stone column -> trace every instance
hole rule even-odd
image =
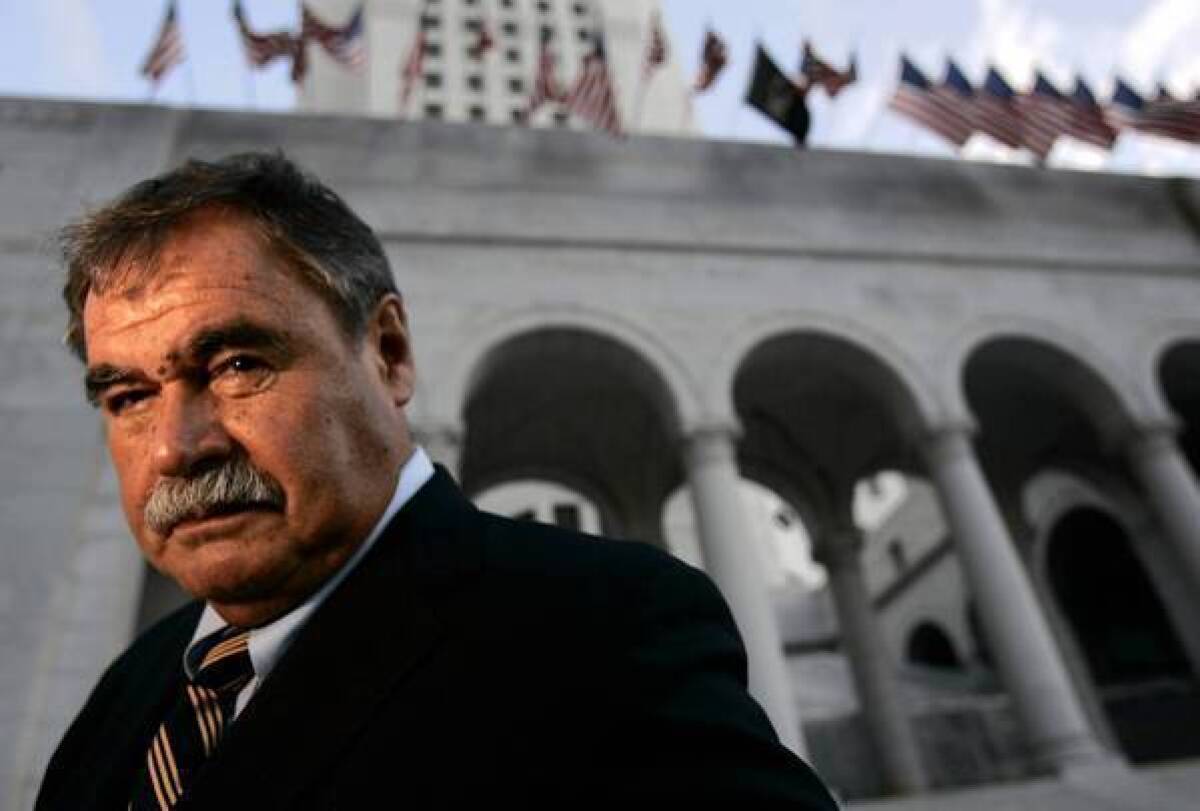
[[[424,423],[412,426],[413,441],[423,447],[434,462],[442,465],[457,479],[460,475],[460,466],[463,437],[463,431],[458,425],[449,423]]]
[[[814,547],[817,559],[827,569],[830,587],[837,611],[842,648],[848,656],[860,704],[877,753],[886,784],[896,794],[911,794],[924,790],[928,783],[911,723],[906,712],[886,645],[878,629],[870,596],[865,583],[859,557],[862,544],[861,533],[853,526],[839,528],[825,536]]]
[[[1193,590],[1200,589],[1200,491],[1192,472],[1175,439],[1175,427],[1167,425],[1157,425],[1138,431],[1126,446],[1126,453],[1134,473],[1145,491],[1155,514],[1175,547]]]
[[[746,646],[749,669],[749,690],[765,710],[782,742],[798,754],[804,755],[801,732],[783,654],[781,638],[756,550],[749,546],[753,543],[740,492],[740,480],[735,457],[735,430],[728,426],[702,428],[689,435],[685,442],[685,462],[701,548],[707,572],[715,579],[730,607]]]
[[[1030,742],[1033,756],[1040,764],[1061,772],[1110,757],[1090,727],[1023,564],[1019,558],[975,454],[968,429],[959,425],[941,429],[927,438],[923,449],[928,469],[936,488],[966,577],[999,670]]]

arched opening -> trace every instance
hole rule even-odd
[[[1005,506],[1014,507],[1026,480],[1040,470],[1057,464],[1069,468],[1080,465],[1102,468],[1111,462],[1107,457],[1114,440],[1127,436],[1131,421],[1115,390],[1092,367],[1062,350],[1037,339],[1007,336],[990,339],[976,348],[967,359],[963,378],[966,398],[981,428],[976,444],[982,462],[1000,500]]]
[[[1046,554],[1047,577],[1056,600],[1073,633],[1082,652],[1116,736],[1128,757],[1136,763],[1200,755],[1200,693],[1183,649],[1159,597],[1133,549],[1125,529],[1105,511],[1090,507],[1078,507],[1061,516],[1050,532]]]
[[[1200,471],[1200,341],[1188,340],[1173,344],[1162,355],[1158,366],[1160,384],[1168,404],[1182,422],[1182,430],[1179,439],[1180,446],[1191,464],[1193,471]]]
[[[940,670],[961,670],[962,662],[948,634],[938,625],[929,621],[922,621],[909,634],[905,648],[905,656],[908,663]]]
[[[678,420],[674,399],[660,374],[638,352],[614,339],[584,330],[558,327],[531,331],[506,340],[486,354],[474,372],[464,410],[466,433],[460,469],[464,489],[473,496],[503,483],[527,480],[549,481],[579,493],[597,508],[604,533],[662,544],[661,504],[682,479],[677,440]]]
[[[739,451],[741,465],[750,477],[769,479],[784,470],[790,476],[799,462],[813,471],[808,489],[824,489],[825,493],[807,493],[811,499],[848,510],[855,483],[884,469],[910,470],[914,465],[909,439],[923,422],[914,394],[898,372],[869,351],[840,338],[810,331],[775,336],[757,345],[741,363],[734,381],[734,405],[746,431]]]

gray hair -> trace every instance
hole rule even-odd
[[[65,227],[60,234],[60,248],[67,275],[63,293],[70,315],[64,341],[78,357],[86,361],[87,350],[82,321],[83,309],[88,293],[133,287],[155,275],[159,255],[172,230],[201,210],[224,210],[244,218],[291,270],[325,300],[349,338],[361,338],[375,305],[388,293],[398,293],[386,256],[376,235],[337,194],[279,153],[251,153],[232,155],[214,162],[191,160],[173,170],[138,183],[115,200]]]

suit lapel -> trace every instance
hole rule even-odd
[[[183,653],[193,633],[202,608],[201,603],[193,603],[183,609],[178,616],[170,619],[159,640],[146,640],[150,648],[136,659],[138,669],[130,674],[124,692],[111,716],[114,720],[105,729],[101,749],[90,760],[97,784],[95,795],[100,807],[123,807],[128,802],[132,776],[141,765],[152,737],[181,689]]]
[[[365,558],[310,619],[229,732],[216,757],[203,772],[188,797],[204,808],[237,795],[240,804],[280,807],[304,787],[303,775],[317,779],[358,730],[368,723],[375,709],[432,652],[443,632],[435,611],[439,596],[449,584],[478,569],[477,539],[459,531],[472,510],[445,472],[439,471],[401,510]]]

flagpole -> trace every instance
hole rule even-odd
[[[193,64],[192,60],[187,60],[186,85],[188,97],[188,107],[196,107],[196,85]]]
[[[248,66],[244,74],[244,90],[246,94],[247,107],[252,110],[257,110],[256,102],[255,83],[254,72]]]
[[[648,86],[649,78],[644,70],[642,71],[639,82],[635,98],[635,106],[633,120],[635,129],[640,131],[642,117]]]

